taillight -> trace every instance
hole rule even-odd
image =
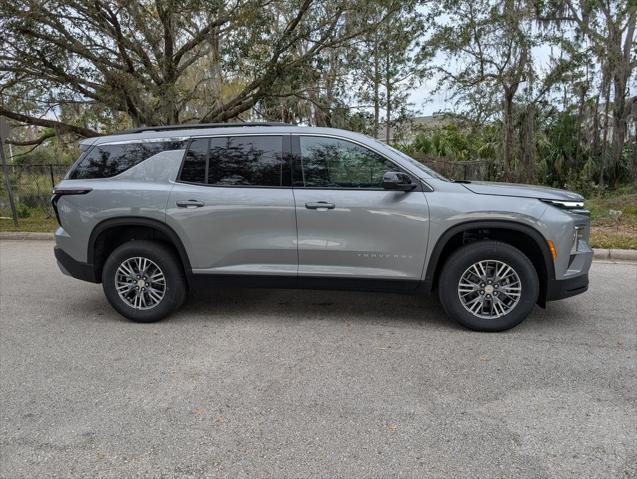
[[[53,207],[54,212],[59,225],[61,226],[61,222],[58,211],[57,204],[59,200],[62,196],[73,195],[83,195],[89,193],[93,188],[69,187],[53,187],[53,195],[51,199],[51,203]]]

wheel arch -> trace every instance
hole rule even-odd
[[[99,247],[101,242],[108,233],[122,230],[127,228],[131,231],[144,232],[139,238],[129,238],[119,242],[121,244],[129,240],[136,239],[144,239],[159,240],[169,244],[173,247],[179,258],[186,277],[187,285],[191,285],[192,270],[186,250],[181,240],[175,231],[169,226],[161,221],[149,218],[128,216],[130,217],[120,217],[103,220],[94,227],[89,238],[88,244],[87,259],[88,264],[92,266],[95,276],[98,280],[101,276],[101,271],[105,258]]]
[[[523,251],[532,262],[537,272],[540,283],[540,294],[538,300],[538,305],[545,307],[548,285],[555,277],[554,266],[549,248],[545,238],[538,230],[529,225],[507,220],[476,220],[461,223],[448,228],[438,239],[429,258],[422,286],[425,292],[430,293],[436,288],[441,270],[450,254],[464,244],[464,239],[468,234],[477,233],[485,235],[485,239],[496,239],[520,248],[520,241],[529,246],[533,246],[532,254]],[[507,236],[507,232],[513,233]]]

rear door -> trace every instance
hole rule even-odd
[[[171,193],[166,207],[166,221],[180,236],[186,248],[194,273],[233,275],[281,275],[297,277],[297,236],[289,157],[289,135],[240,135],[193,139],[185,156],[179,176]]]
[[[415,287],[421,277],[427,245],[429,224],[428,208],[425,196],[420,187],[410,192],[383,190],[382,185],[383,174],[388,171],[403,171],[398,165],[371,149],[346,139],[322,136],[292,135],[294,158],[294,188],[297,215],[299,255],[299,277],[302,284],[308,285],[318,278],[354,279],[350,287],[356,287],[357,281],[363,286],[362,280],[405,280],[393,283],[400,289]]]

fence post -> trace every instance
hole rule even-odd
[[[48,164],[49,168],[51,183],[51,187],[53,188],[55,187],[55,183],[53,171],[53,166],[52,164]]]
[[[14,225],[18,228],[18,221],[17,214],[12,192],[11,187],[9,176],[9,171],[4,151],[4,140],[0,135],[0,154],[2,163],[2,167],[5,184],[12,213],[13,221]]]
[[[463,168],[464,172],[464,176],[463,180],[467,181],[467,165],[465,164]]]

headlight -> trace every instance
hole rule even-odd
[[[584,208],[584,202],[582,201],[555,200],[551,199],[541,199],[542,202],[549,204],[560,209],[569,211],[573,213],[585,215],[590,216],[590,211]]]
[[[559,208],[570,209],[578,209],[584,207],[584,201],[576,201],[556,200],[542,199],[543,202],[550,204]]]

